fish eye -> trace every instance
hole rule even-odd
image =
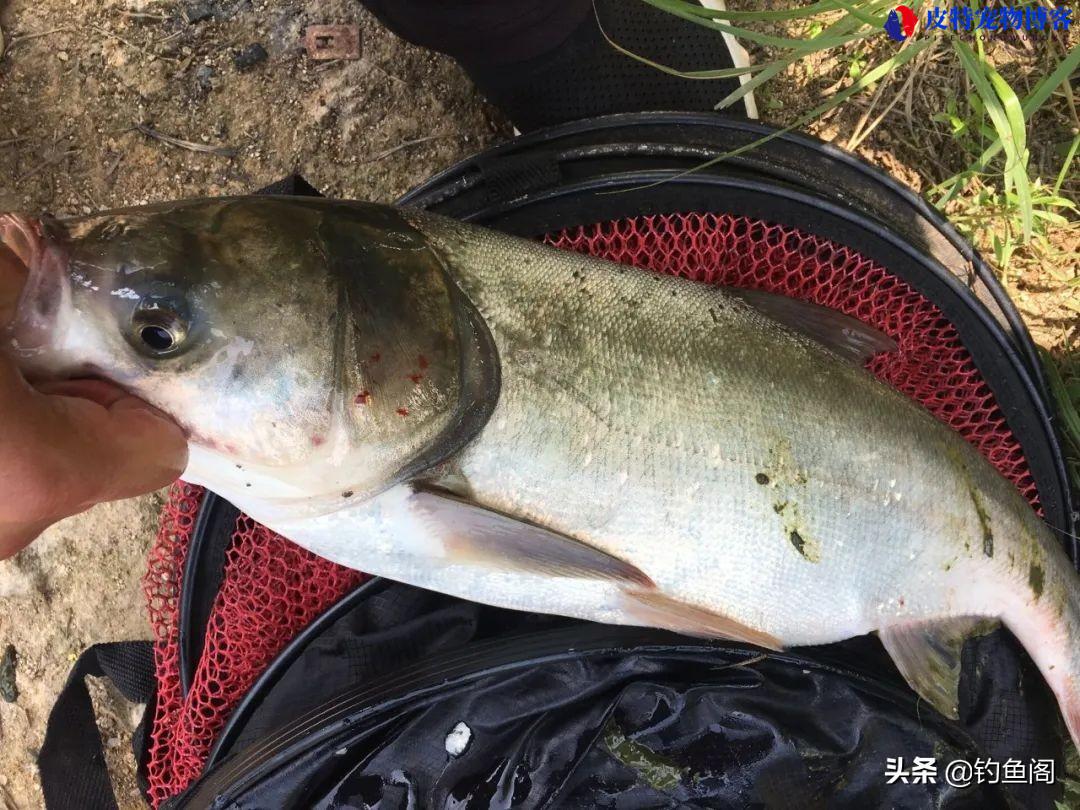
[[[164,327],[152,325],[142,327],[140,334],[140,338],[145,345],[153,351],[158,352],[166,352],[172,349],[176,343],[176,339],[172,333]]]
[[[152,357],[168,357],[180,353],[184,348],[190,333],[190,319],[186,302],[171,298],[147,297],[139,301],[132,314],[131,328],[128,339],[139,352]]]

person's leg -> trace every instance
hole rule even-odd
[[[702,81],[672,76],[618,51],[605,40],[604,34],[630,52],[681,71],[732,67],[735,61],[730,40],[716,32],[657,9],[638,0],[510,0],[361,0],[388,28],[414,44],[448,54],[461,64],[490,102],[501,108],[522,132],[560,122],[613,113],[652,110],[705,111],[738,86],[738,80]],[[740,102],[731,111],[742,116],[747,108]]]

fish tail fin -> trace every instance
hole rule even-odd
[[[1080,581],[1064,553],[1055,548],[1056,554],[1047,560],[1049,571],[1033,565],[1029,582],[1030,590],[1024,594],[1025,598],[1003,613],[1003,622],[1017,638],[1038,667],[1053,692],[1074,744],[1080,746]]]

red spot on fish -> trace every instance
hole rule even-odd
[[[371,396],[370,391],[365,390],[357,394],[354,401],[356,405],[365,405],[369,403]]]
[[[408,408],[403,407],[399,407],[396,412],[402,417],[406,417],[409,413]]]
[[[418,355],[418,363],[421,370],[428,368],[429,362],[424,355]]]
[[[325,443],[325,437],[318,435],[312,435],[311,438],[311,442],[313,446],[320,446]]]
[[[409,374],[408,377],[414,384],[419,384],[422,379],[423,379],[424,375],[420,373]]]
[[[381,359],[381,352],[374,352],[370,358],[371,362],[378,363]]]

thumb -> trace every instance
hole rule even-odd
[[[28,385],[9,358],[0,355],[0,421],[6,428],[0,440],[0,476],[18,491],[25,490],[23,503],[33,519],[54,521],[83,510],[96,503],[138,495],[163,487],[177,478],[187,463],[187,442],[183,431],[167,416],[115,386],[101,381],[70,381],[47,384],[35,388]]]
[[[53,395],[57,405],[65,414],[64,422],[71,426],[72,458],[93,459],[96,470],[84,495],[85,505],[137,496],[166,486],[176,480],[185,468],[188,456],[187,440],[183,430],[164,414],[136,397],[115,389],[113,395],[98,399]]]

